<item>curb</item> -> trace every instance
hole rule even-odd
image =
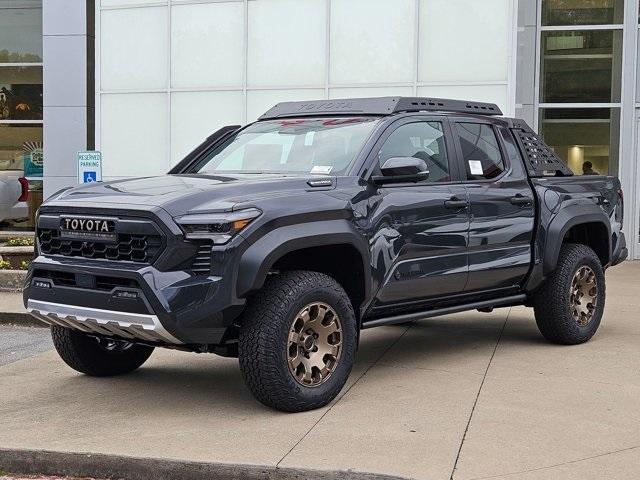
[[[403,477],[348,471],[324,471],[252,465],[196,462],[87,453],[73,453],[37,450],[7,449],[0,449],[0,471],[14,474],[70,476],[109,479],[144,480],[325,480],[407,480]]]
[[[0,290],[5,291],[19,291],[23,289],[24,283],[26,279],[27,271],[25,270],[0,270]]]

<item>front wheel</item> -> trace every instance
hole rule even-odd
[[[549,277],[543,287],[536,294],[534,300],[534,309],[536,321],[540,331],[545,338],[554,343],[569,345],[579,344],[588,341],[596,332],[603,316],[605,300],[605,280],[603,268],[598,257],[590,247],[580,244],[564,244],[561,249],[556,269]]]
[[[262,289],[251,301],[244,316],[239,338],[239,363],[245,382],[255,397],[266,406],[293,413],[322,407],[336,397],[344,385],[354,363],[356,344],[356,320],[350,300],[341,286],[332,278],[321,273],[305,271],[291,271],[269,278]]]
[[[126,341],[97,338],[78,331],[58,326],[52,326],[51,330],[54,347],[64,362],[76,371],[92,376],[110,376],[128,373],[137,369],[147,360],[153,351],[153,347],[131,343]]]

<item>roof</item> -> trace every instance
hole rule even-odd
[[[417,97],[378,97],[376,98],[364,98],[287,102],[277,104],[260,117],[259,120],[306,116],[329,115],[335,114],[342,115],[389,115],[402,112],[437,111],[448,112],[459,112],[486,115],[503,115],[497,104],[464,100]]]

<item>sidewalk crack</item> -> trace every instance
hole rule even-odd
[[[339,398],[336,402],[333,403],[307,431],[288,451],[277,463],[275,467],[277,469],[280,465],[291,453],[311,432],[324,418],[349,392],[369,371],[372,368],[377,365],[380,360],[395,346],[411,327],[410,324],[376,359],[367,367],[365,369],[361,375],[353,382]]]
[[[582,458],[551,465],[508,473],[503,474],[479,477],[475,477],[473,480],[483,480],[501,478],[516,475],[561,467],[562,466],[574,464],[590,460],[620,453],[631,451],[640,448],[640,445],[638,445],[604,453]]]
[[[506,327],[512,308],[509,308],[504,322],[500,331],[499,335],[486,368],[479,387],[462,437],[450,476],[450,480],[454,480],[454,477],[464,443],[466,439],[467,433],[481,393],[483,387],[489,370]]]

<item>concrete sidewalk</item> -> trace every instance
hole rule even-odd
[[[608,272],[607,307],[602,327],[592,341],[582,346],[564,347],[547,344],[538,333],[531,311],[525,308],[501,309],[489,314],[473,312],[426,320],[407,327],[385,327],[364,332],[356,368],[338,400],[325,409],[294,415],[272,411],[255,402],[243,384],[235,359],[160,350],[136,373],[119,378],[101,379],[77,375],[51,352],[0,367],[0,448],[98,453],[172,460],[260,465],[271,468],[370,472],[430,480],[498,478],[513,480],[614,478],[618,480],[640,479],[640,263],[627,263]]]

